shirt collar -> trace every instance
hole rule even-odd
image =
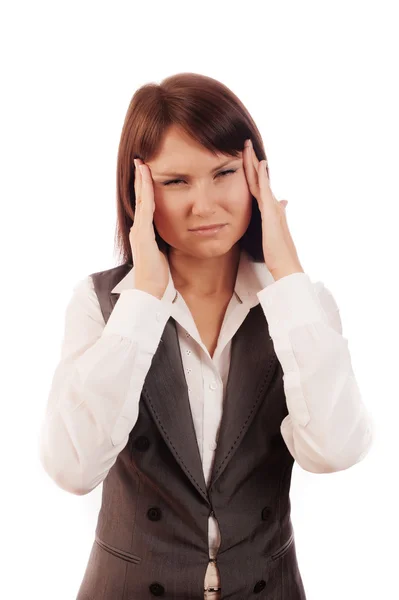
[[[234,291],[240,303],[244,303],[254,306],[260,302],[256,294],[275,281],[264,262],[255,262],[249,254],[243,249],[241,249],[240,259],[237,274],[235,287]],[[111,291],[111,293],[116,293],[120,294],[122,291],[134,288],[134,265],[129,271]],[[169,267],[169,283],[161,300],[174,303],[177,297],[177,291],[175,288]]]

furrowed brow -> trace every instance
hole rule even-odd
[[[158,176],[170,177],[181,178],[187,178],[191,176],[188,174],[173,172],[154,172],[151,174]],[[225,161],[210,171],[210,173],[213,173],[232,162],[240,157],[235,157],[237,158],[231,158],[226,161]]]

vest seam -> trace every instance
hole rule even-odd
[[[274,561],[284,557],[284,556],[291,546],[294,540],[294,534],[292,531],[288,539],[279,547],[277,551],[270,555],[270,560]]]
[[[133,542],[136,526],[136,520],[137,516],[138,504],[140,496],[140,490],[142,483],[139,472],[135,465],[133,463],[132,458],[133,452],[132,443],[130,446],[130,464],[135,470],[138,477],[138,482],[137,501],[135,505],[136,509],[134,514],[134,518],[131,537],[130,547],[133,548]],[[127,578],[128,572],[128,563],[126,563],[125,576],[124,584],[123,589],[123,598],[127,597],[126,596],[127,584],[128,576]]]
[[[278,513],[279,535],[279,543],[281,547],[281,541],[282,537],[281,532],[281,522],[282,518],[281,511],[281,497],[282,485],[286,474],[291,465],[287,464],[280,478],[280,480],[278,488]]]
[[[127,563],[140,564],[142,559],[139,556],[120,550],[104,541],[95,533],[95,542],[103,549],[107,552],[118,558],[127,562]]]

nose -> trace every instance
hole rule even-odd
[[[195,198],[192,204],[192,212],[194,215],[207,217],[214,214],[216,211],[215,199],[212,197],[212,193],[208,191],[198,191],[198,189],[195,193]]]

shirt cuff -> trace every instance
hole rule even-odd
[[[103,333],[106,335],[111,334],[118,335],[138,344],[141,348],[144,346],[150,351],[155,352],[165,326],[171,315],[172,306],[172,302],[160,299],[146,292],[136,289],[130,289],[122,291],[105,326]]]
[[[328,320],[321,304],[314,286],[308,274],[300,272],[285,276],[264,288],[257,295],[268,323],[270,336],[273,338],[282,333],[286,333],[294,328],[307,324],[321,321],[328,324]]]

